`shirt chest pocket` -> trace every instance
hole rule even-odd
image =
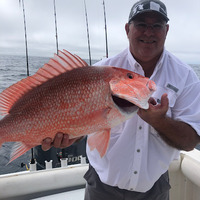
[[[161,96],[165,93],[169,94],[168,95],[169,103],[169,107],[167,112],[167,116],[170,117],[172,117],[172,110],[175,104],[177,97],[177,96],[176,92],[167,88],[163,87],[157,86],[157,88],[155,92],[154,92],[152,96],[156,101],[156,102],[160,104],[161,102]]]

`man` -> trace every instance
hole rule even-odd
[[[138,114],[119,126],[111,130],[111,135],[109,147],[105,156],[101,158],[96,150],[92,151],[87,147],[87,155],[91,166],[85,176],[87,182],[85,194],[85,200],[169,200],[169,187],[167,171],[171,161],[177,158],[179,154],[179,150],[192,150],[200,140],[200,85],[197,77],[191,68],[165,50],[164,45],[167,34],[169,29],[167,13],[165,5],[160,0],[141,0],[134,4],[131,10],[128,22],[125,26],[125,28],[129,42],[129,48],[115,56],[99,62],[95,65],[109,65],[127,69],[148,77],[157,84],[157,89],[150,100],[148,110],[139,109]],[[64,135],[65,140],[60,133],[54,140],[54,145],[59,146],[64,146],[74,142],[69,140],[67,135]],[[48,142],[43,141],[43,148],[46,149],[50,148],[51,140]]]

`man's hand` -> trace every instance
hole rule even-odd
[[[159,134],[165,142],[171,146],[176,148],[180,150],[190,151],[191,150],[200,142],[200,137],[194,129],[188,124],[181,121],[175,120],[169,117],[167,117],[166,113],[167,113],[169,105],[169,100],[167,96],[167,94],[163,94],[161,98],[161,102],[160,104],[156,104],[155,100],[151,98],[150,97],[149,104],[149,109],[145,110],[143,109],[139,109],[138,114],[141,118],[152,126]]]
[[[158,122],[166,117],[167,109],[168,111],[169,101],[167,95],[168,94],[163,94],[161,98],[161,103],[159,104],[157,104],[155,100],[152,98],[149,99],[149,110],[139,109],[138,114],[142,119],[148,123],[153,126],[158,123]]]
[[[69,140],[69,136],[68,134],[64,134],[60,132],[58,133],[57,133],[53,141],[51,138],[45,138],[42,142],[42,149],[45,151],[49,150],[53,145],[56,148],[64,148],[68,147],[74,143],[78,138],[70,139]]]

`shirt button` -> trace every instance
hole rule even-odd
[[[135,189],[131,188],[130,187],[130,191],[133,191]]]
[[[140,149],[137,149],[137,152],[140,153]]]
[[[141,66],[137,63],[135,65],[135,67],[139,68],[137,67]]]
[[[135,176],[138,172],[136,171],[134,171]]]
[[[139,130],[143,129],[142,128],[142,126],[139,126]]]

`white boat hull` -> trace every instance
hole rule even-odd
[[[73,189],[80,188],[85,186],[85,181],[83,177],[88,168],[87,164],[82,165],[78,165],[70,166],[63,168],[57,168],[46,170],[35,171],[31,172],[29,171],[10,174],[0,176],[0,199],[16,199],[20,200],[25,199],[31,199],[42,196],[44,194],[45,196],[49,194],[60,192],[68,191],[69,189]]]

